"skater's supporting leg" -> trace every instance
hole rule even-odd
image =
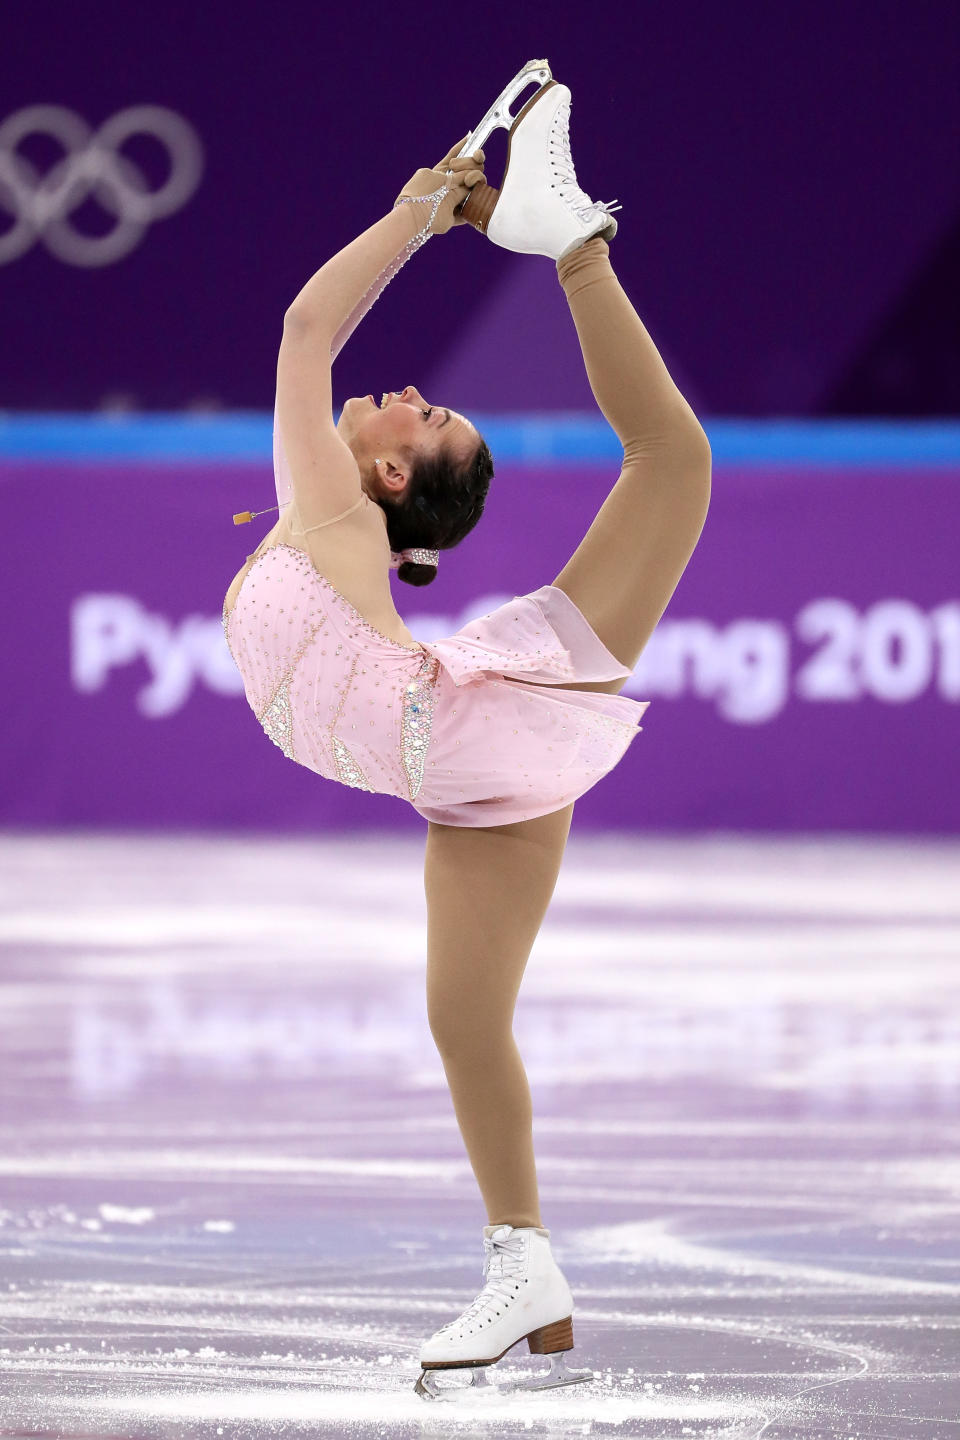
[[[514,1006],[527,959],[554,889],[574,809],[572,804],[552,814],[510,825],[474,829],[429,823],[425,861],[425,886],[428,910],[427,1006],[430,1026],[444,1066],[458,1123],[487,1211],[488,1223],[522,1227],[542,1225],[533,1147],[531,1098],[526,1075],[512,1032]]]
[[[587,373],[597,402],[625,448],[621,475],[577,550],[553,583],[570,595],[607,646],[625,666],[633,667],[674,591],[702,529],[709,500],[711,464],[709,443],[690,406],[677,388],[655,346],[612,269],[607,242],[595,237],[559,261],[557,268],[577,330]],[[623,681],[563,687],[617,691]]]

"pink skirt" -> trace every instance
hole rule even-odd
[[[433,693],[432,718],[422,784],[413,806],[427,820],[456,826],[481,827],[511,823],[556,811],[582,795],[615,766],[640,728],[639,722],[649,704],[606,693],[556,688],[560,685],[626,679],[631,674],[604,645],[577,606],[560,588],[546,585],[470,622],[453,636],[424,644],[424,649],[439,662]]]

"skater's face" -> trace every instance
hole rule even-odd
[[[454,410],[429,404],[413,385],[399,391],[385,392],[379,403],[370,395],[345,401],[336,429],[353,453],[359,467],[363,489],[375,500],[399,500],[405,491],[413,463],[419,457],[433,457],[442,453],[458,464],[468,465],[475,452],[480,438],[479,433],[468,419]]]

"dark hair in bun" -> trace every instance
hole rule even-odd
[[[494,470],[492,455],[482,436],[472,459],[465,464],[441,452],[435,457],[414,456],[408,484],[400,502],[380,502],[386,514],[389,546],[396,553],[408,548],[451,549],[461,542],[480,519]],[[438,575],[436,566],[403,561],[397,570],[398,578],[417,587],[428,584]]]
[[[402,561],[397,570],[398,578],[414,586],[421,586],[429,584],[436,578],[438,571],[437,566],[416,562]]]

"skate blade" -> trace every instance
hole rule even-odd
[[[478,1403],[519,1392],[544,1390],[592,1381],[597,1378],[592,1370],[574,1371],[567,1367],[562,1351],[550,1356],[551,1368],[546,1374],[538,1376],[490,1381],[487,1371],[491,1367],[470,1367],[470,1381],[441,1386],[437,1378],[439,1371],[424,1370],[413,1388],[425,1398],[442,1401],[467,1401]]]
[[[486,1399],[495,1398],[499,1391],[499,1386],[492,1384],[487,1376],[487,1367],[469,1367],[470,1378],[467,1382],[455,1381],[451,1384],[441,1385],[438,1378],[440,1370],[423,1370],[414,1387],[415,1391],[426,1399],[443,1402],[468,1400],[481,1402]],[[462,1374],[464,1370],[458,1370],[450,1366],[446,1373]]]
[[[469,155],[482,148],[495,129],[501,127],[510,130],[515,122],[516,117],[511,114],[510,105],[529,84],[536,83],[540,89],[552,79],[552,74],[547,60],[530,60],[508,84],[477,126],[468,137],[457,158]]]
[[[592,1370],[575,1371],[568,1368],[565,1359],[565,1352],[557,1352],[550,1356],[551,1368],[547,1374],[505,1383],[503,1390],[507,1392],[544,1390],[591,1381],[597,1378]]]

